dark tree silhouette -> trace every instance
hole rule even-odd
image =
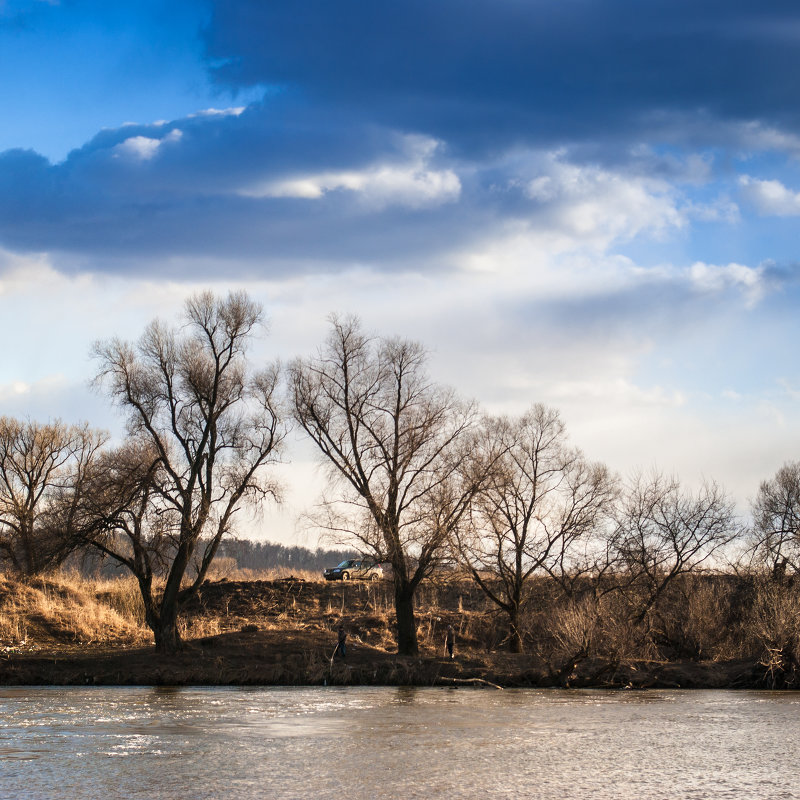
[[[18,573],[29,576],[56,566],[63,561],[76,545],[74,534],[75,511],[80,503],[87,473],[106,439],[105,434],[92,430],[86,425],[66,425],[59,421],[44,424],[1,417],[0,422],[0,556]]]
[[[87,510],[95,520],[86,526],[93,544],[131,569],[139,581],[157,649],[169,652],[181,647],[177,621],[180,608],[203,581],[223,537],[231,531],[236,513],[244,503],[276,496],[276,488],[265,467],[276,460],[285,432],[277,405],[278,366],[252,373],[246,359],[246,346],[262,316],[261,307],[242,292],[220,299],[205,291],[187,300],[183,325],[176,330],[153,321],[136,345],[116,340],[96,345],[95,353],[100,362],[98,379],[127,416],[131,441],[116,453],[116,464],[105,479],[98,479],[94,507]],[[157,561],[167,571],[163,592],[154,595],[152,576]],[[188,585],[182,585],[190,564],[197,563],[197,573]]]
[[[471,445],[476,419],[474,408],[459,401],[452,392],[430,382],[425,372],[426,355],[420,345],[403,339],[366,337],[356,320],[333,318],[331,334],[317,357],[295,361],[290,369],[295,418],[320,450],[338,495],[323,504],[326,528],[345,535],[343,541],[356,541],[360,550],[391,564],[394,581],[398,652],[412,655],[418,652],[413,596],[419,584],[435,568],[446,551],[446,544],[482,480],[482,468]]]

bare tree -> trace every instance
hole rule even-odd
[[[608,516],[615,498],[616,483],[603,465],[589,463],[578,449],[568,447],[565,427],[556,410],[537,404],[520,418],[513,420],[502,418],[487,421],[494,449],[500,454],[489,476],[472,503],[468,524],[457,531],[456,539],[460,555],[476,582],[490,600],[507,614],[509,620],[511,651],[523,652],[523,636],[520,623],[521,612],[529,599],[529,579],[537,572],[549,574],[562,582],[575,580],[586,568],[585,560],[579,559],[590,551],[590,539]]]
[[[780,468],[772,479],[762,482],[752,508],[754,521],[752,550],[759,561],[768,565],[776,577],[789,573],[800,573],[800,462],[788,462]]]
[[[160,454],[145,440],[131,437],[119,447],[102,454],[88,477],[80,511],[81,524],[78,529],[83,541],[130,570],[137,579],[143,601],[146,623],[155,632],[160,626],[160,612],[157,593],[153,585],[154,578],[167,576],[180,540],[180,519],[175,510],[157,500],[158,487],[163,478]]]
[[[243,293],[231,293],[223,300],[206,291],[186,301],[184,327],[175,330],[153,321],[135,345],[115,339],[95,346],[100,365],[98,380],[126,413],[132,443],[117,453],[118,461],[109,482],[99,483],[101,500],[95,499],[95,522],[87,526],[94,544],[132,570],[138,579],[158,650],[172,652],[181,646],[177,620],[182,607],[204,579],[222,539],[233,527],[234,517],[243,504],[277,496],[277,487],[263,468],[276,461],[285,432],[277,401],[278,365],[252,374],[246,360],[246,347],[262,316],[262,308]],[[166,559],[164,591],[155,596],[151,581],[154,558]],[[193,558],[199,566],[192,581],[182,584]],[[100,531],[120,533],[121,537],[99,536]]]
[[[17,572],[29,576],[59,564],[75,546],[73,532],[74,512],[79,502],[86,473],[106,439],[106,435],[90,429],[87,424],[70,426],[58,421],[45,424],[2,417],[0,421],[0,554]]]
[[[290,368],[295,418],[319,448],[338,496],[325,503],[328,527],[359,541],[363,550],[391,564],[394,583],[398,652],[416,655],[418,648],[413,596],[420,582],[431,573],[446,552],[445,545],[482,480],[482,468],[470,444],[476,418],[475,408],[459,401],[452,392],[429,382],[425,372],[426,355],[419,345],[408,340],[366,337],[356,319],[333,318],[329,339],[316,358],[296,360]]]
[[[634,618],[638,624],[657,603],[669,585],[679,576],[697,571],[725,546],[742,533],[731,501],[716,483],[706,483],[694,495],[681,489],[679,480],[656,473],[648,477],[637,475],[632,479],[617,513],[616,527],[612,543],[623,590],[636,599]]]

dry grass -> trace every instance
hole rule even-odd
[[[39,646],[43,643],[143,643],[152,641],[152,634],[145,624],[143,604],[136,579],[130,575],[107,579],[86,578],[74,571],[57,571],[22,583],[0,573],[0,647]],[[213,580],[245,581],[273,581],[292,576],[306,580],[320,580],[316,572],[279,569],[257,571],[236,569],[232,559],[220,559],[210,574]],[[200,615],[180,621],[181,633],[186,639],[201,638],[240,628],[247,620]],[[281,621],[273,621],[270,626],[277,627]]]
[[[569,599],[543,583],[532,598],[521,621],[525,635],[525,648],[545,663],[558,663],[579,653],[613,663],[644,661],[764,659],[781,656],[784,673],[800,671],[800,587],[725,577],[689,578],[677,584],[642,622],[635,622],[637,597],[615,592],[595,600],[591,594]],[[188,641],[248,630],[317,632],[332,638],[339,623],[343,621],[352,640],[392,653],[395,649],[394,591],[391,581],[326,583],[315,573],[280,569],[256,572],[237,570],[223,559],[215,570],[213,582],[205,585],[180,619],[181,636]],[[56,647],[81,643],[114,644],[152,642],[152,634],[146,626],[138,586],[134,578],[88,579],[65,571],[20,583],[0,574],[0,647]],[[451,575],[422,584],[417,599],[418,641],[424,655],[441,655],[446,627],[454,625],[458,652],[487,653],[508,649],[508,621],[471,582]],[[285,581],[290,575],[303,580]]]
[[[290,577],[294,577],[306,581],[316,582],[322,580],[321,572],[312,570],[296,569],[289,567],[280,567],[256,570],[237,567],[235,559],[228,557],[222,557],[214,560],[207,576],[209,580],[253,581],[257,580],[268,581],[281,580]]]
[[[54,641],[67,643],[140,642],[150,640],[150,631],[143,625],[141,606],[136,585],[131,579],[119,579],[115,581],[91,581],[70,573],[56,573],[37,578],[26,584],[14,581],[0,575],[0,642],[4,646],[35,645],[44,641]]]

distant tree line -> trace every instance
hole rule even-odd
[[[97,383],[126,416],[128,437],[114,447],[90,426],[0,419],[0,557],[7,568],[28,576],[57,565],[86,547],[135,575],[158,650],[170,652],[180,648],[177,615],[207,576],[214,559],[223,555],[252,570],[282,565],[318,569],[356,552],[391,566],[399,653],[418,652],[415,598],[420,584],[445,566],[468,573],[507,622],[510,649],[521,652],[532,641],[526,626],[543,584],[585,609],[613,606],[631,628],[663,627],[664,600],[690,576],[709,569],[765,573],[774,581],[792,580],[800,568],[800,462],[786,464],[759,488],[748,525],[737,519],[729,496],[712,481],[690,492],[674,477],[655,472],[621,479],[571,445],[558,411],[536,403],[519,417],[492,417],[429,378],[424,348],[405,339],[367,335],[356,318],[332,317],[329,336],[314,356],[255,368],[246,350],[262,321],[262,308],[242,292],[219,298],[206,292],[188,299],[180,326],[153,321],[135,343],[114,339],[96,344]],[[330,479],[314,519],[340,551],[317,552],[233,538],[240,509],[280,498],[280,488],[270,474],[292,423],[314,442]]]
[[[313,549],[295,545],[287,545],[266,541],[232,538],[222,540],[217,553],[217,559],[229,559],[237,570],[247,570],[257,573],[277,569],[301,572],[321,572],[346,560],[357,557],[358,553],[352,549],[333,549],[319,548]],[[70,554],[65,561],[66,565],[88,577],[95,576],[111,578],[119,575],[126,567],[116,560],[106,557],[95,548],[83,548]]]
[[[358,554],[354,549],[311,549],[300,546],[289,546],[276,543],[241,539],[227,539],[221,544],[219,555],[233,559],[237,568],[258,571],[276,568],[286,568],[292,570],[321,572],[325,569],[335,566],[347,559],[355,558]]]

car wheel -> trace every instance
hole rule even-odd
[[[341,576],[342,581],[346,581],[350,579],[350,574],[347,572],[343,572]]]
[[[379,575],[376,573],[372,573],[370,576],[370,581],[374,582],[379,580]]]

